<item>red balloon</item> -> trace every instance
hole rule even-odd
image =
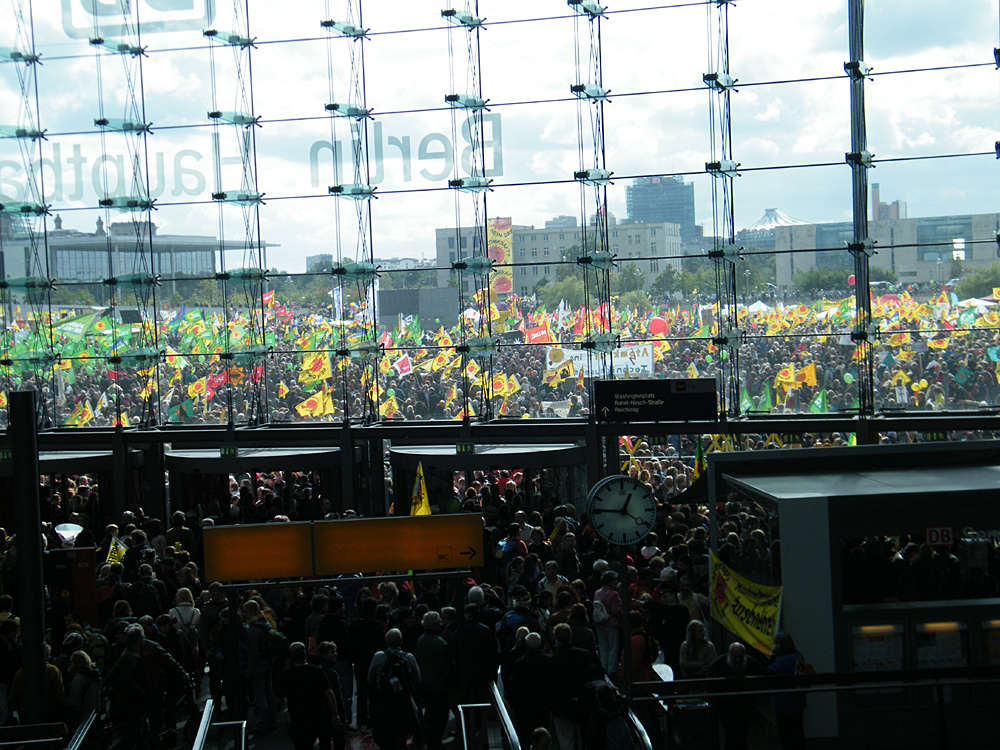
[[[847,279],[847,282],[849,286],[854,286],[855,284],[856,279],[854,274],[850,274]]]
[[[664,319],[657,317],[654,318],[649,321],[649,328],[652,335],[666,335],[668,328],[668,324]]]

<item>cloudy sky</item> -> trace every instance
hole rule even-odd
[[[886,201],[905,200],[910,216],[997,212],[997,161],[991,154],[944,159],[914,158],[993,152],[1000,120],[1000,85],[992,54],[999,43],[997,0],[882,0],[866,4],[865,59],[875,74],[865,89],[870,150],[883,162],[870,174]],[[730,68],[739,89],[732,96],[732,154],[744,169],[733,194],[737,229],[752,223],[770,206],[807,222],[850,220],[850,170],[842,163],[849,146],[847,0],[747,0],[729,9]],[[260,209],[261,236],[270,244],[268,264],[294,273],[305,270],[304,256],[327,252],[355,256],[355,205],[326,196],[334,181],[331,141],[350,142],[346,122],[325,117],[324,103],[348,100],[351,42],[326,39],[321,19],[347,20],[346,2],[250,0],[253,109],[263,123],[255,132],[257,183],[267,202]],[[446,3],[380,0],[363,6],[365,88],[375,119],[368,122],[369,160],[380,198],[372,203],[373,246],[377,257],[433,257],[434,228],[470,223],[470,202],[443,188],[467,144],[443,96],[468,91],[465,32],[448,30],[439,13]],[[489,100],[487,160],[495,173],[487,213],[538,226],[557,214],[580,215],[580,191],[570,180],[578,168],[578,106],[568,89],[576,81],[575,46],[586,64],[589,32],[563,2],[508,0],[479,4],[482,93]],[[206,0],[142,0],[137,5],[143,24],[142,90],[146,121],[154,125],[143,155],[158,208],[153,218],[161,232],[241,238],[245,231],[242,210],[214,205],[213,137],[217,132],[224,190],[239,186],[237,129],[209,127],[206,112],[243,110],[231,50],[208,51],[201,29],[238,29],[231,6],[223,2],[206,14]],[[609,212],[625,219],[625,187],[634,175],[682,174],[695,184],[697,220],[712,232],[711,183],[703,171],[710,154],[709,97],[701,76],[713,68],[708,18],[715,6],[662,6],[632,0],[610,5],[601,32],[604,83],[612,95],[605,107],[606,163],[617,179],[608,192]],[[94,36],[94,6],[93,0],[35,2],[35,39],[45,64],[38,69],[40,124],[50,136],[42,145],[47,198],[66,226],[91,231],[100,212],[94,206],[104,190],[128,192],[130,140],[115,134],[100,137],[92,120],[125,116],[130,84],[138,92],[138,67],[110,53],[98,60],[87,38]],[[14,140],[0,140],[0,195],[16,199],[24,181],[23,159]],[[10,125],[19,110],[16,65],[0,63],[0,124]],[[8,5],[0,15],[0,47],[18,46]],[[121,20],[110,11],[102,17],[101,36],[114,39]]]

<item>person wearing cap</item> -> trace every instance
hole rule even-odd
[[[328,679],[320,667],[307,663],[307,646],[301,642],[294,642],[289,647],[290,667],[278,678],[277,693],[285,698],[290,721],[289,732],[295,750],[312,750],[318,740],[320,748],[330,748],[335,729],[341,726],[336,697]]]

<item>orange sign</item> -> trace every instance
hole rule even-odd
[[[483,518],[476,514],[458,514],[257,525],[209,527],[204,533],[206,579],[224,582],[323,577],[358,573],[367,574],[416,570],[443,570],[484,565]]]
[[[483,565],[483,518],[476,514],[456,514],[349,520],[323,521],[314,523],[315,567],[317,577],[353,573],[372,573],[459,568]]]
[[[279,578],[313,577],[312,523],[305,522],[209,527],[204,530],[205,580],[226,582],[237,581],[259,581]]]

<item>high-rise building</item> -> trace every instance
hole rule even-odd
[[[331,268],[333,261],[333,255],[329,253],[325,253],[310,256],[306,256],[305,260],[307,273],[318,266],[325,268]]]
[[[687,241],[699,238],[702,234],[702,228],[695,223],[694,183],[684,183],[683,177],[646,177],[634,179],[632,185],[626,187],[626,203],[629,223],[671,223],[679,225],[681,240]]]
[[[897,200],[890,203],[885,203],[880,200],[880,183],[873,183],[871,186],[871,220],[875,221],[886,220],[904,219],[907,218],[907,205],[904,201]]]

